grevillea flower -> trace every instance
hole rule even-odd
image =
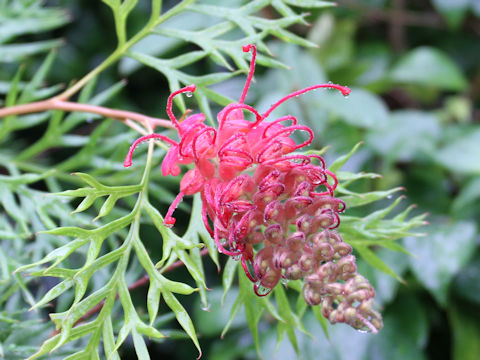
[[[178,142],[160,134],[151,134],[140,138],[133,143],[124,162],[125,167],[130,166],[133,152],[140,142],[151,139],[160,139],[171,145],[162,163],[162,175],[181,175],[180,165],[194,164],[194,168],[187,171],[180,182],[180,191],[168,210],[164,220],[165,226],[174,226],[174,211],[185,195],[201,194],[203,204],[202,215],[205,226],[215,241],[218,251],[241,261],[246,275],[254,284],[254,291],[259,296],[266,296],[282,279],[304,279],[303,297],[309,305],[322,305],[322,313],[331,323],[344,322],[358,329],[375,332],[382,327],[381,315],[373,309],[374,290],[367,280],[356,272],[356,265],[351,246],[344,242],[336,229],[340,223],[339,213],[345,210],[345,203],[333,195],[338,182],[336,176],[326,168],[324,160],[319,155],[302,155],[294,152],[310,144],[315,136],[309,127],[298,124],[296,117],[289,115],[267,122],[272,111],[287,100],[309,91],[321,88],[334,88],[346,96],[351,92],[349,88],[333,84],[319,84],[292,93],[279,100],[263,113],[244,103],[255,69],[256,46],[247,44],[242,51],[252,53],[250,70],[239,102],[227,105],[218,115],[218,129],[206,125],[204,114],[194,114],[178,122],[172,110],[172,100],[176,95],[195,91],[195,85],[188,86],[172,93],[167,100],[167,114],[180,135]],[[290,136],[298,131],[307,133],[308,138],[298,145]],[[244,118],[244,111],[252,113],[255,120],[249,121]]]

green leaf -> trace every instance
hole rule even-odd
[[[167,304],[170,308],[174,312],[178,322],[187,333],[191,339],[194,343],[196,347],[199,352],[199,356],[201,356],[202,352],[199,344],[195,329],[190,317],[184,308],[181,304],[172,293],[168,291],[164,291],[162,294]]]
[[[51,50],[52,49],[58,47],[62,44],[62,40],[47,40],[43,41],[40,41],[28,43],[20,44],[4,45],[0,45],[0,62],[7,62],[7,63],[19,61],[24,57]]]
[[[328,339],[330,338],[328,328],[328,320],[322,315],[321,306],[321,305],[317,306],[312,306],[311,308],[313,313],[319,324],[320,324],[326,338]]]
[[[223,292],[222,300],[221,302],[223,307],[223,304],[228,292],[232,285],[236,272],[238,264],[239,263],[230,257],[229,257],[224,267],[222,278]]]
[[[4,42],[16,37],[27,34],[36,34],[61,27],[69,22],[70,18],[66,12],[61,9],[51,8],[43,8],[36,11],[31,11],[30,13],[16,14],[8,18],[3,18],[0,27],[0,43]]]
[[[429,334],[429,326],[427,314],[427,309],[416,297],[409,294],[401,294],[394,303],[390,306],[391,310],[384,317],[384,328],[375,336],[370,339],[366,353],[363,358],[368,359],[374,358],[378,356],[378,358],[424,360],[426,359],[425,352],[425,346],[428,340]],[[397,335],[402,333],[402,337]],[[337,345],[341,345],[340,341]]]
[[[465,311],[465,306],[461,306],[461,304],[453,303],[455,304],[449,304],[448,310],[450,323],[453,333],[453,360],[475,360],[480,358],[480,343],[478,340],[480,337],[480,330],[478,314],[472,313]]]
[[[418,279],[431,293],[439,303],[440,305],[445,306],[447,302],[447,293],[450,282],[455,274],[468,262],[476,248],[476,227],[475,223],[465,221],[448,224],[444,222],[433,224],[427,228],[429,235],[420,241],[413,238],[406,238],[404,241],[405,248],[417,257],[409,259],[410,267]]]
[[[401,58],[397,64],[392,69],[390,76],[393,81],[404,84],[412,84],[435,88],[442,90],[461,91],[465,89],[467,85],[467,81],[459,68],[446,54],[434,48],[426,47],[419,47],[411,51]]]
[[[461,298],[479,306],[480,304],[480,253],[477,252],[474,258],[467,266],[463,267],[461,271],[455,278],[452,285],[452,292],[456,297]]]
[[[403,110],[392,112],[388,121],[382,126],[375,128],[368,136],[367,144],[377,152],[382,155],[388,160],[406,162],[414,160],[420,160],[434,156],[437,150],[436,142],[440,139],[442,131],[440,125],[439,119],[432,113],[414,110]]]
[[[470,4],[474,4],[475,0],[432,0],[432,2],[437,11],[444,17],[448,24],[451,28],[456,29],[461,25],[466,16],[470,6]]]
[[[439,163],[454,173],[467,174],[480,174],[480,161],[477,160],[480,158],[480,148],[478,145],[480,142],[480,129],[473,129],[473,130],[460,137],[455,139],[437,151],[435,157],[438,163]]]
[[[340,156],[328,167],[330,171],[334,172],[332,173],[337,173],[345,164],[358,149],[363,143],[359,141],[352,149],[348,154]]]
[[[282,0],[286,3],[290,5],[295,6],[309,8],[325,8],[329,7],[336,6],[335,2],[326,1],[312,0]]]
[[[397,274],[370,249],[367,247],[358,246],[358,244],[355,249],[360,255],[362,259],[363,259],[373,267],[385,273],[386,274],[391,276],[398,280],[399,282],[406,283],[404,279],[403,279]]]
[[[405,189],[398,187],[400,188],[394,188],[389,190],[381,191],[376,191],[364,193],[359,193],[354,195],[342,196],[341,199],[347,204],[347,208],[357,207],[364,205],[386,198],[391,197],[395,193]],[[340,188],[338,188],[338,192],[342,192]]]

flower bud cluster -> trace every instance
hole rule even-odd
[[[335,229],[339,224],[339,214],[345,209],[345,204],[331,194],[332,188],[326,180],[330,177],[335,177],[322,167],[309,164],[300,165],[288,167],[276,166],[258,166],[253,176],[243,175],[240,182],[233,180],[221,196],[229,201],[220,204],[220,208],[208,212],[215,222],[215,238],[222,252],[240,259],[247,275],[254,284],[254,292],[260,296],[266,295],[282,280],[304,280],[303,297],[309,305],[322,305],[322,313],[331,323],[344,322],[357,329],[366,330],[375,332],[383,326],[380,314],[373,309],[373,299],[375,292],[367,280],[357,273],[357,269],[351,246],[343,241],[339,233]],[[328,190],[320,194],[313,192],[320,185]],[[255,255],[254,248],[264,245]]]
[[[275,103],[263,115],[244,102],[254,72],[256,49],[254,45],[246,45],[243,50],[253,52],[249,75],[239,102],[227,105],[218,115],[218,128],[206,126],[204,114],[194,114],[178,122],[172,111],[172,98],[181,93],[195,91],[195,85],[190,85],[171,94],[167,102],[167,112],[180,137],[179,143],[161,134],[149,134],[137,140],[131,148],[123,165],[130,166],[133,151],[141,141],[157,138],[167,142],[171,145],[162,163],[162,174],[176,176],[181,173],[180,165],[192,163],[196,166],[184,175],[180,184],[180,192],[170,206],[164,220],[165,226],[174,226],[175,220],[172,214],[184,196],[200,193],[203,205],[202,216],[206,228],[214,239],[219,251],[240,261],[247,276],[254,284],[255,294],[265,296],[282,280],[304,279],[303,297],[309,305],[322,305],[322,312],[331,323],[344,322],[356,328],[375,332],[382,326],[381,317],[372,307],[375,292],[366,279],[356,273],[356,265],[351,246],[344,242],[335,230],[340,224],[339,214],[346,208],[342,200],[333,197],[338,178],[326,168],[324,160],[318,155],[294,154],[295,151],[310,144],[315,136],[309,127],[297,124],[297,119],[290,115],[266,122],[273,110],[288,99],[318,88],[333,88],[348,96],[350,89],[334,84],[319,84],[289,94]],[[290,136],[296,132],[303,132],[309,137],[298,145]],[[249,111],[255,118],[254,122],[244,119],[243,111]]]

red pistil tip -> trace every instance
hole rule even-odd
[[[175,218],[171,217],[166,217],[164,220],[164,224],[168,226],[173,226],[175,224],[176,220]]]
[[[127,168],[131,166],[132,164],[132,163],[131,159],[125,159],[124,163],[123,164],[124,167]]]
[[[196,90],[196,85],[194,84],[192,84],[184,88],[184,90],[192,92],[195,92]]]
[[[243,52],[248,52],[253,48],[256,46],[252,44],[248,44],[243,46],[242,47]]]
[[[254,74],[255,68],[256,56],[257,50],[255,45],[251,44],[248,44],[241,47],[244,52],[250,52],[248,51],[252,50],[252,55],[249,72],[248,75],[243,91],[240,98],[239,103],[241,104],[243,103],[245,99],[252,79]]]
[[[351,93],[351,89],[345,86],[340,86],[338,89],[340,90],[343,96],[347,96]]]

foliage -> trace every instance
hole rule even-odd
[[[331,80],[353,87],[347,100],[330,91],[317,92],[285,104],[277,114],[300,114],[303,123],[315,129],[315,146],[332,145],[326,153],[329,170],[336,172],[340,181],[336,195],[346,202],[348,211],[342,218],[341,235],[357,252],[360,270],[376,286],[378,303],[385,311],[385,329],[376,336],[356,333],[344,326],[329,326],[318,307],[309,308],[302,298],[300,281],[291,281],[264,298],[256,297],[236,261],[220,257],[201,220],[201,199],[197,196],[178,207],[183,213],[174,229],[164,227],[162,215],[176,194],[179,179],[161,176],[157,168],[166,150],[156,142],[144,147],[130,171],[121,166],[134,132],[125,132],[125,124],[144,134],[152,130],[148,126],[87,113],[58,110],[7,116],[0,120],[0,355],[9,358],[125,359],[133,350],[141,360],[168,350],[172,343],[188,339],[210,359],[270,357],[275,350],[278,358],[317,358],[320,350],[330,359],[403,358],[422,359],[436,354],[437,340],[432,334],[443,326],[439,319],[448,316],[453,336],[452,353],[455,358],[478,358],[479,345],[470,335],[480,330],[467,311],[468,305],[478,309],[479,300],[473,284],[478,283],[478,182],[478,119],[473,119],[471,109],[478,98],[466,75],[474,66],[467,64],[459,67],[454,48],[433,43],[414,47],[398,57],[374,36],[354,44],[355,32],[362,34],[359,20],[348,6],[329,13],[330,2],[299,0],[231,1],[226,5],[211,1],[150,2],[148,6],[135,0],[105,0],[100,11],[113,16],[112,24],[100,24],[117,35],[115,49],[108,38],[95,40],[98,46],[89,53],[86,35],[73,31],[91,11],[60,0],[56,7],[33,0],[6,0],[0,6],[0,102],[5,107],[41,101],[55,95],[84,104],[139,110],[146,101],[127,91],[137,78],[165,79],[171,91],[192,83],[197,85],[194,99],[175,98],[178,109],[197,108],[213,123],[217,109],[230,103],[249,66],[240,46],[253,42],[259,47],[258,68],[270,68],[257,77],[253,90],[259,108],[264,108],[279,96],[315,83]],[[432,2],[451,27],[459,29],[469,12],[479,13],[473,2],[450,9],[447,1]],[[161,113],[164,102],[157,99],[169,92],[156,84],[139,92],[151,102],[141,113]],[[194,351],[187,342],[168,357],[193,358]],[[414,229],[424,224],[425,211],[431,212],[425,238],[417,239]],[[397,90],[407,98],[407,110],[396,109]],[[380,1],[359,11],[385,11],[388,7]],[[140,291],[135,285],[148,274],[148,291]],[[84,46],[86,55],[70,46],[70,37]],[[80,79],[62,91],[63,83],[78,75]],[[462,53],[467,54],[469,36],[464,36]],[[129,76],[129,85],[120,80],[118,72]],[[185,269],[172,271],[180,259]],[[314,24],[305,37],[307,19]],[[406,185],[408,198],[398,195]],[[95,65],[81,57],[92,55]],[[460,35],[445,30],[453,40]],[[299,13],[306,8],[314,14]],[[97,67],[99,53],[104,59]],[[57,39],[65,31],[65,41]]]

